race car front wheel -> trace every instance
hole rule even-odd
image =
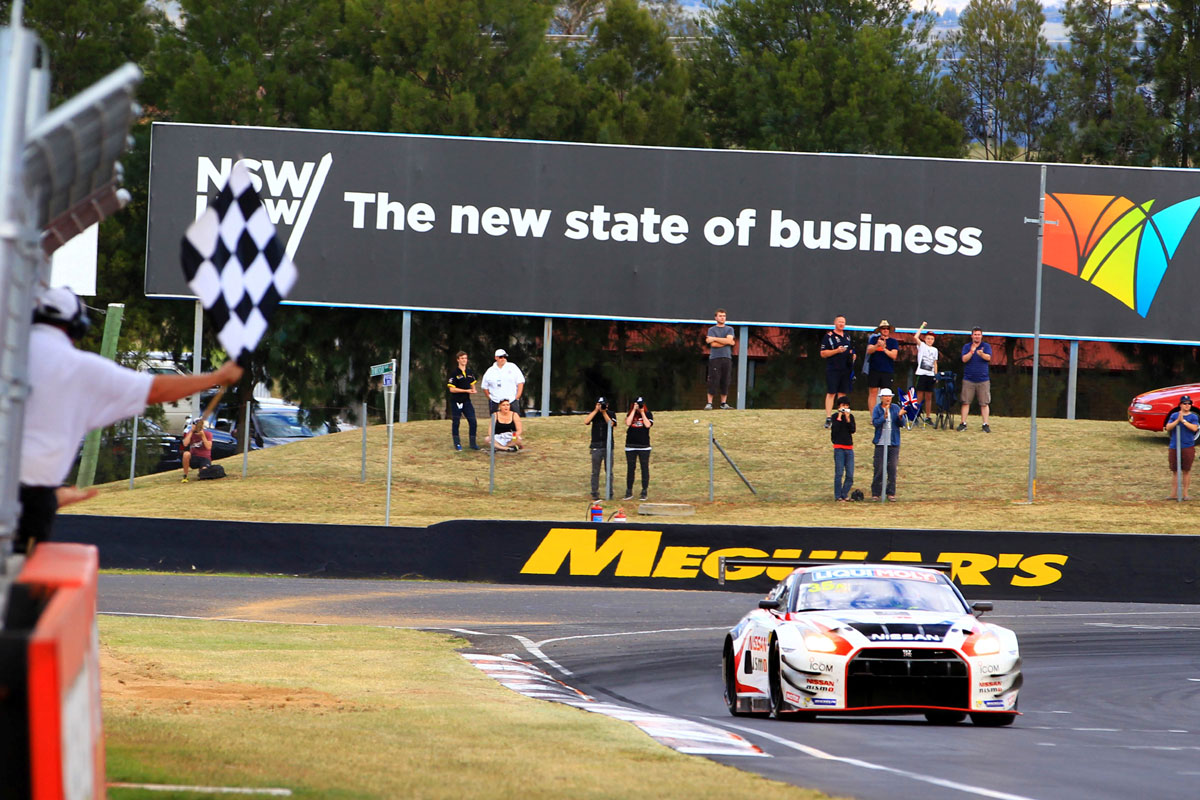
[[[778,718],[787,709],[787,705],[783,698],[782,678],[780,664],[779,644],[777,639],[772,638],[769,645],[768,656],[768,692],[770,712],[771,717]]]
[[[732,641],[727,639],[724,647],[722,663],[722,668],[724,683],[724,695],[725,703],[729,712],[733,716],[744,716],[743,712],[739,711],[737,701],[736,676],[737,662],[734,655]]]

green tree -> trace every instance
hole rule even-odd
[[[962,135],[956,123],[938,110],[933,49],[928,47],[929,17],[921,14],[910,16],[909,5],[901,0],[812,0],[710,0],[710,14],[702,23],[703,37],[693,49],[692,91],[712,142],[721,147],[951,156],[960,154]]]
[[[1200,147],[1200,3],[1195,0],[1164,0],[1141,9],[1141,21],[1144,39],[1141,63],[1142,78],[1150,84],[1154,112],[1165,127],[1165,135],[1159,151],[1164,164],[1186,168],[1194,166],[1196,153]]]
[[[1068,37],[1068,46],[1055,51],[1057,70],[1050,80],[1050,90],[1056,114],[1048,129],[1044,147],[1046,156],[1055,160],[1085,163],[1150,166],[1158,154],[1159,125],[1151,114],[1148,97],[1139,90],[1136,66],[1139,15],[1135,6],[1115,0],[1068,0],[1064,13],[1064,22]]]
[[[985,159],[1007,159],[1022,155],[1028,160],[1034,157],[1050,110],[1046,88],[1046,63],[1050,56],[1050,48],[1041,30],[1045,16],[1038,0],[971,0],[961,14],[959,30],[946,38],[942,48],[949,63],[950,78],[959,88],[960,96],[967,101],[967,133],[982,146]]]
[[[657,20],[634,0],[609,0],[604,17],[593,23],[591,41],[582,49],[568,49],[563,52],[563,62],[579,71],[583,85],[583,118],[580,139],[591,142],[694,146],[701,143],[700,133],[687,109],[688,77],[686,69],[676,56],[666,24]]]

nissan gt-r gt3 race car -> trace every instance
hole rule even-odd
[[[894,564],[841,564],[806,565],[793,571],[727,634],[724,645],[723,672],[726,704],[731,714],[769,713],[772,717],[812,718],[819,714],[923,714],[932,723],[957,723],[969,716],[976,725],[1009,726],[1017,715],[1017,700],[1022,681],[1018,641],[1011,630],[981,621],[977,616],[992,609],[990,602],[969,606],[953,582],[938,569]]]

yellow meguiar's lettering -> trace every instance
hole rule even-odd
[[[701,566],[701,560],[710,549],[705,546],[693,547],[671,546],[663,549],[662,555],[653,573],[652,577],[683,578],[695,578]]]
[[[983,573],[995,568],[998,562],[997,558],[988,554],[944,552],[937,556],[938,562],[951,564],[951,577],[956,580],[962,585],[991,585]]]
[[[650,575],[659,547],[662,531],[636,530],[615,530],[602,545],[597,546],[597,530],[590,529],[552,528],[521,569],[522,574],[557,574],[569,558],[569,575],[597,575],[611,563],[617,559],[615,575],[646,577]]]
[[[1043,586],[1057,582],[1062,576],[1062,571],[1050,565],[1055,564],[1062,567],[1067,561],[1069,556],[1061,554],[1041,554],[1023,558],[1018,567],[1029,575],[1028,576],[1014,575],[1011,581],[1012,585],[1024,587]]]

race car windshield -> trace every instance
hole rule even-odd
[[[940,581],[932,581],[869,577],[850,577],[800,583],[795,605],[797,611],[851,609],[904,610],[921,610],[960,614],[966,611],[958,596],[950,586]]]

